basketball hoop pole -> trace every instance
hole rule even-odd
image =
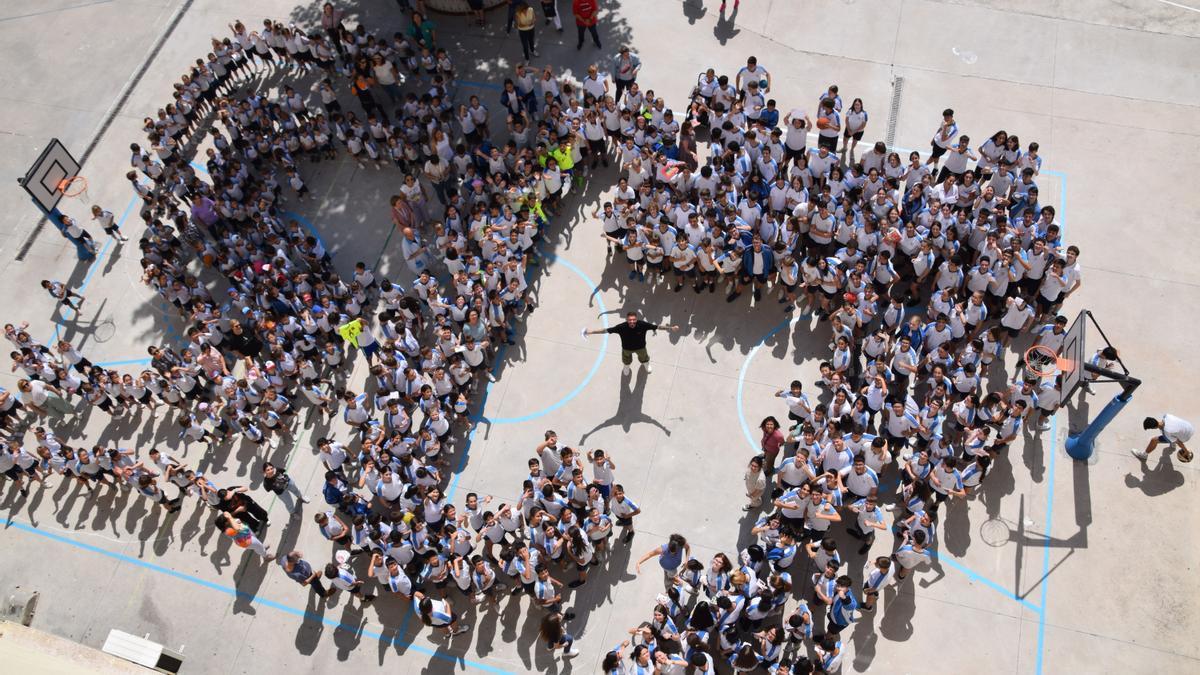
[[[1089,364],[1084,364],[1085,371],[1116,380],[1122,387],[1122,391],[1110,401],[1080,434],[1069,434],[1066,443],[1066,453],[1075,460],[1088,460],[1093,455],[1095,440],[1110,422],[1116,417],[1132,398],[1133,393],[1141,384],[1140,380],[1121,373]]]
[[[94,259],[95,255],[82,241],[71,236],[61,218],[62,214],[57,207],[48,210],[41,205],[35,198],[33,202],[38,209],[60,232],[62,236],[75,244],[77,251],[77,256],[80,261],[88,261]],[[18,178],[18,183],[25,187],[23,179]]]
[[[57,208],[47,211],[38,205],[39,208],[49,221],[53,223],[60,232],[62,236],[75,244],[77,251],[77,256],[80,261],[89,261],[95,258],[95,254],[85,245],[81,239],[76,239],[69,234],[66,227],[61,219],[61,213]]]

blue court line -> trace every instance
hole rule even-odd
[[[395,639],[390,639],[379,633],[344,624],[316,614],[257,596],[238,589],[212,582],[150,562],[77,541],[68,537],[45,531],[10,518],[5,521],[6,526],[80,549],[162,574],[237,598],[242,598],[254,603],[294,615],[354,634],[359,634],[389,644],[395,644]],[[512,672],[483,663],[458,657],[420,645],[409,643],[407,648],[434,658],[464,665],[486,672],[507,675]]]
[[[497,84],[485,82],[479,82],[464,80],[456,80],[451,84],[462,86],[499,91],[503,91],[503,86]]]
[[[281,212],[283,216],[293,219],[300,223],[304,228],[310,232],[317,241],[327,252],[330,258],[336,257],[336,253],[327,247],[318,230],[310,220],[298,213],[289,210]]]
[[[603,338],[600,350],[589,371],[580,383],[567,394],[551,405],[528,414],[514,417],[496,418],[486,418],[490,424],[510,424],[530,421],[541,417],[559,409],[572,400],[586,388],[597,373],[607,353],[609,333],[602,333]],[[583,280],[592,292],[598,291],[598,287],[583,271],[570,261],[552,254],[546,254],[547,259],[563,266]],[[609,327],[607,316],[607,308],[601,296],[596,295],[605,329]]]
[[[288,210],[279,212],[282,216],[296,220],[298,222],[315,237],[318,242],[329,254],[331,258],[336,255],[325,246],[325,243],[317,229],[310,220],[296,212]],[[205,175],[209,175],[207,167],[193,160],[189,163],[192,168]]]
[[[1043,564],[1040,600],[1041,608],[1039,615],[1036,673],[1039,675],[1043,674],[1044,661],[1045,629],[1048,611],[1048,587],[1050,583],[1050,549],[1048,541],[1043,551]],[[1054,496],[1054,475],[1058,444],[1057,438],[1059,413],[1056,413],[1053,419],[1049,451],[1050,455],[1046,476],[1047,486],[1047,497],[1045,535],[1048,540],[1051,534]],[[1057,171],[1050,174],[1057,176],[1060,180],[1058,217],[1062,234],[1065,238],[1066,230],[1066,209],[1067,173]]]
[[[114,239],[109,237],[102,249],[90,266],[86,275],[78,290],[81,294],[87,287],[113,243]],[[47,344],[51,344],[57,341],[61,329],[68,312],[74,315],[78,314],[69,308],[64,308],[60,314],[60,318],[55,320],[55,327],[52,337]],[[118,228],[123,225],[133,207],[139,199],[134,195],[130,200],[116,224]]]
[[[1018,596],[998,583],[976,572],[970,568],[962,564],[955,558],[939,555],[938,560],[967,576],[971,580],[985,585],[1011,600],[1015,601],[1032,611],[1041,614],[1042,608]]]
[[[746,357],[739,372],[736,400],[738,417],[744,435],[753,452],[758,453],[760,449],[747,424],[743,405],[745,378],[749,365],[758,352],[770,338],[781,331],[810,316],[806,313],[783,321],[762,337]],[[977,572],[953,558],[939,556],[939,559],[952,568],[966,575],[969,579],[979,582],[1040,615],[1040,624],[1044,630],[1044,609],[1019,597],[1000,584]],[[1048,564],[1049,549],[1045,548],[1047,570]],[[1045,584],[1043,580],[1043,607],[1044,605]]]
[[[109,368],[128,365],[140,365],[149,364],[153,359],[146,357],[144,358],[139,358],[116,361],[104,362],[93,364],[102,368]]]
[[[1048,483],[1045,534],[1047,541],[1043,549],[1043,571],[1041,585],[1036,667],[1036,672],[1040,675],[1043,671],[1048,585],[1049,587],[1050,551],[1049,541],[1052,525],[1054,489],[1054,473],[1057,451],[1058,413],[1053,419],[1051,441],[1049,448],[1050,455],[1046,477]]]
[[[772,337],[779,332],[789,327],[793,323],[810,317],[809,312],[795,317],[786,319],[772,329],[758,341],[746,357],[739,372],[737,387],[736,405],[739,421],[744,435],[753,452],[757,454],[761,449],[759,444],[751,433],[746,421],[743,402],[743,395],[746,375],[749,365],[761,347]]]

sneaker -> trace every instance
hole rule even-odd
[[[577,649],[571,648],[570,650],[563,653],[563,658],[572,658],[580,655],[580,653]]]
[[[1039,431],[1048,431],[1051,427],[1051,418],[1043,418],[1039,423],[1037,427]]]
[[[302,503],[310,503],[310,499],[309,498],[305,496],[301,496],[300,500],[301,500]]]
[[[727,296],[726,301],[731,303],[735,300],[740,296],[740,292],[732,292]]]
[[[622,374],[623,376],[627,376],[631,374],[632,370],[630,366],[626,365],[624,365],[622,370]]]
[[[647,363],[643,365],[646,372],[648,374],[653,372],[653,368],[651,364]]]
[[[495,376],[492,372],[488,371],[486,374],[488,380],[493,383],[497,381]]]
[[[568,585],[571,588],[578,588],[585,583],[583,580],[574,580],[576,581],[569,582]]]
[[[633,280],[637,274],[637,272],[633,270],[631,270],[628,274],[628,278],[629,280]]]
[[[623,538],[623,543],[627,543],[631,542],[634,536],[635,532],[631,530],[631,531],[626,534]]]
[[[461,623],[458,629],[452,632],[451,635],[452,636],[458,635],[469,631],[471,627],[470,624],[465,623]]]
[[[1130,450],[1131,454],[1136,458],[1143,462],[1147,460],[1148,456],[1146,452],[1142,450],[1134,448]]]

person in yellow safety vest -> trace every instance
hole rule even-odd
[[[556,146],[549,151],[549,155],[557,161],[559,168],[563,173],[570,173],[574,165],[574,161],[572,157],[571,146],[569,142],[561,145]]]

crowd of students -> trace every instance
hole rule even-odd
[[[761,421],[761,454],[751,459],[745,475],[749,512],[767,511],[753,528],[759,539],[732,559],[722,552],[706,565],[672,547],[648,553],[665,561],[669,589],[639,632],[632,672],[653,672],[655,660],[710,673],[714,650],[737,671],[837,672],[842,660],[841,632],[874,607],[884,586],[901,583],[935,555],[939,515],[978,488],[990,468],[1025,431],[1044,432],[1061,400],[1061,380],[1028,374],[1019,360],[1011,382],[1003,373],[1006,351],[1017,342],[1061,349],[1068,321],[1056,311],[1082,284],[1078,247],[1065,244],[1054,207],[1040,203],[1037,181],[1042,161],[1036,141],[1023,149],[1016,135],[997,130],[974,147],[948,108],[933,131],[928,152],[901,153],[879,141],[858,155],[870,118],[860,97],[845,106],[835,84],[820,93],[811,114],[800,106],[780,115],[768,70],[753,57],[732,77],[709,70],[699,76],[682,120],[660,100],[631,87],[614,101],[606,85],[582,106],[597,122],[622,168],[616,194],[597,211],[612,266],[623,252],[629,281],[713,293],[721,286],[732,304],[749,288],[752,311],[805,311],[794,330],[830,330],[829,355],[819,362],[820,378],[808,389],[797,379],[778,392],[788,424],[771,415]],[[841,529],[862,542],[853,558],[837,550]],[[606,669],[621,674],[625,644],[609,653]],[[870,556],[877,536],[890,531],[893,539],[884,555]],[[1109,368],[1117,354],[1109,347],[1091,361]]]
[[[455,107],[454,68],[431,21],[414,11],[407,30],[387,35],[345,25],[339,11],[327,3],[319,31],[267,21],[254,30],[237,21],[175,84],[172,102],[144,121],[148,142],[132,144],[129,182],[140,198],[142,278],[187,324],[181,344],[149,347],[149,368],[124,373],[94,364],[66,340],[49,347],[32,340],[23,326],[6,326],[22,397],[0,391],[0,420],[15,434],[0,454],[4,474],[22,485],[58,474],[94,490],[132,487],[173,514],[189,496],[213,510],[215,528],[267,561],[277,558],[263,539],[269,515],[245,486],[220,486],[224,472],[203,473],[166,452],[68,444],[45,427],[92,406],[115,418],[169,417],[184,446],[203,446],[202,462],[224,467],[238,441],[259,446],[254,473],[294,517],[310,499],[279,462],[265,461],[304,424],[342,422],[346,432],[314,440],[324,471],[316,527],[338,549],[334,557],[306,559],[300,551],[284,551],[277,560],[289,577],[325,596],[342,589],[368,603],[377,596],[365,582],[412,604],[423,622],[453,635],[467,630],[463,608],[496,609],[501,591],[526,594],[547,613],[542,631],[565,657],[575,657],[561,600],[603,562],[615,527],[628,546],[638,508],[614,480],[612,455],[560,446],[552,431],[536,449],[527,479],[508,503],[469,493],[456,509],[447,490],[452,455],[461,461],[481,378],[492,379],[500,346],[513,343],[515,324],[535,307],[527,296],[529,266],[537,264],[537,245],[566,183],[583,180],[586,171],[572,171],[570,84],[542,70],[543,97],[535,96],[532,73],[518,73],[519,98],[505,98],[506,116],[498,123],[475,95]],[[287,216],[282,203],[307,199],[306,166],[347,156],[358,162],[395,165],[403,177],[390,205],[401,254],[413,278],[408,286],[377,276],[364,261],[340,275],[320,236]],[[55,281],[46,288],[72,309],[83,299]],[[125,241],[109,212],[98,208],[96,217],[119,242]],[[369,371],[361,391],[351,389],[353,367],[364,360]],[[501,145],[491,139],[496,126],[507,126],[511,140]],[[203,171],[191,163],[191,153],[205,142]],[[253,84],[272,78],[279,83],[276,96]],[[32,423],[34,440],[23,444],[24,431]]]
[[[753,58],[733,77],[701,74],[682,117],[635,81],[642,63],[626,49],[613,56],[614,94],[601,64],[576,83],[520,64],[505,82],[499,119],[474,95],[456,106],[455,71],[431,21],[414,12],[406,30],[388,36],[345,26],[338,10],[326,4],[319,31],[268,21],[255,31],[238,22],[175,84],[172,102],[146,120],[147,148],[133,144],[128,179],[140,197],[142,279],[188,323],[182,345],[149,347],[150,369],[127,374],[93,364],[67,341],[41,346],[20,326],[6,326],[22,398],[0,391],[0,422],[19,433],[30,415],[58,418],[92,405],[115,417],[167,411],[185,443],[223,457],[237,438],[272,450],[307,417],[340,418],[347,431],[314,442],[325,471],[316,525],[338,551],[331,561],[290,551],[278,558],[287,576],[323,595],[342,590],[370,603],[379,591],[412,601],[422,621],[452,635],[465,631],[464,604],[494,610],[500,593],[527,593],[544,612],[540,633],[549,649],[576,656],[563,599],[614,546],[629,546],[639,509],[616,482],[611,454],[563,447],[551,431],[537,448],[518,498],[501,503],[469,493],[459,508],[445,492],[452,454],[462,453],[478,388],[521,316],[535,309],[526,289],[541,235],[564,192],[615,160],[621,171],[612,199],[597,210],[611,254],[624,252],[630,280],[712,292],[722,284],[731,303],[749,288],[753,310],[804,308],[829,323],[831,352],[812,398],[799,380],[780,392],[790,429],[771,416],[762,421],[762,452],[747,468],[748,512],[768,507],[754,529],[758,542],[737,554],[699,563],[680,534],[645,554],[663,568],[666,587],[648,620],[604,658],[605,673],[712,672],[716,655],[740,671],[836,672],[842,659],[840,633],[874,605],[881,589],[929,560],[946,500],[968,496],[1030,420],[1043,426],[1060,402],[1056,382],[1022,378],[988,392],[982,384],[1014,339],[1060,347],[1066,324],[1055,311],[1081,284],[1077,247],[1065,246],[1053,207],[1038,202],[1038,147],[999,130],[974,149],[947,109],[926,154],[901,155],[880,142],[856,157],[870,119],[860,98],[844,109],[836,85],[821,93],[813,116],[798,108],[780,117],[767,70]],[[214,524],[240,546],[274,559],[261,538],[268,515],[244,487],[227,486],[161,451],[70,447],[39,425],[30,444],[6,440],[0,469],[16,482],[61,473],[90,487],[111,483],[131,486],[173,513],[190,494],[215,511]],[[364,261],[343,277],[319,236],[285,215],[284,201],[306,199],[305,165],[341,158],[343,151],[357,162],[395,165],[405,176],[390,208],[412,284],[379,278]],[[833,534],[844,520],[868,556],[878,532],[896,532],[891,554],[866,559],[862,574],[850,575]],[[295,515],[308,499],[281,465],[260,463],[262,482]],[[274,97],[243,86],[269,74],[286,82]],[[357,351],[370,371],[362,392],[348,388]],[[189,161],[203,134],[210,139],[202,172]],[[112,214],[96,209],[107,231]],[[171,498],[158,481],[179,487]]]

